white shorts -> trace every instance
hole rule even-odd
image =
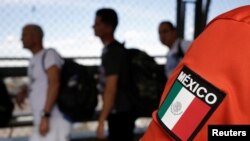
[[[50,128],[48,134],[45,136],[41,136],[39,132],[39,125],[34,125],[33,130],[33,132],[29,140],[30,141],[70,141],[71,123],[66,120],[62,117],[51,117],[50,120]]]

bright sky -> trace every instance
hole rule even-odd
[[[113,8],[117,11],[119,18],[119,25],[116,32],[117,39],[122,42],[126,42],[126,47],[136,47],[146,51],[151,55],[160,55],[164,56],[167,52],[167,48],[162,45],[161,44],[158,39],[158,24],[163,20],[171,20],[175,25],[176,13],[176,0],[92,0],[0,0],[0,15],[1,19],[0,26],[1,31],[0,34],[0,58],[7,57],[30,57],[31,55],[29,51],[23,49],[20,40],[21,28],[27,23],[37,23],[42,26],[45,32],[45,40],[44,40],[46,47],[55,47],[64,57],[81,56],[100,56],[102,47],[100,40],[94,36],[92,27],[96,10],[102,7],[109,7]],[[212,0],[209,15],[209,21],[219,14],[242,5],[246,5],[250,3],[250,0]],[[190,3],[187,6],[186,21],[185,29],[186,27],[185,38],[191,40],[192,40],[194,17],[194,4]]]

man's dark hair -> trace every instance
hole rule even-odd
[[[103,9],[99,9],[96,13],[96,16],[99,16],[104,23],[109,25],[113,28],[113,32],[114,32],[118,24],[118,17],[116,12],[115,11],[115,10],[108,8],[101,8]]]
[[[165,24],[169,26],[171,30],[176,30],[176,27],[171,23],[173,22],[167,21],[162,21],[160,24],[160,25]]]
[[[32,29],[32,31],[36,33],[39,37],[41,39],[43,39],[44,35],[44,33],[41,26],[40,26],[36,24],[30,23],[31,24],[27,24],[23,27],[26,28],[27,28],[27,27]]]

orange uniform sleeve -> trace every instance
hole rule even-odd
[[[224,125],[237,124],[250,124],[250,108],[248,108],[250,96],[250,66],[249,62],[250,52],[250,6],[244,6],[232,10],[217,17],[207,25],[205,29],[194,41],[183,59],[174,71],[166,85],[164,92],[163,92],[159,109],[160,109],[163,102],[168,96],[172,86],[173,86],[184,66],[188,67],[205,80],[224,93],[225,97],[223,100],[205,122],[193,139],[196,141],[206,141],[208,138],[208,125],[213,125],[220,124]],[[140,141],[172,141],[175,139],[164,128],[159,122],[157,118],[156,110],[152,115],[152,120],[148,128]],[[185,133],[188,129],[182,129]],[[194,115],[190,118],[193,118],[197,115]],[[170,118],[169,120],[174,120]]]

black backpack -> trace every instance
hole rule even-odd
[[[132,108],[135,113],[138,117],[151,117],[152,112],[158,108],[159,101],[166,82],[166,78],[164,74],[164,67],[160,65],[157,64],[153,57],[150,56],[145,52],[141,50],[132,48],[134,49],[127,49],[130,62],[131,77],[132,83],[133,92],[131,96],[130,97],[133,108]]]
[[[61,72],[61,76],[59,93],[58,100],[57,104],[60,110],[65,116],[68,119],[73,122],[78,122],[91,120],[92,119],[94,115],[96,110],[95,109],[97,105],[97,95],[98,93],[96,85],[97,85],[97,81],[95,77],[96,72],[92,70],[98,70],[92,68],[88,66],[81,65],[70,59],[64,59],[64,64],[62,67]],[[44,60],[46,55],[45,51],[42,61],[43,59],[43,67],[45,70],[44,65]]]
[[[14,108],[14,104],[11,98],[11,97],[8,92],[5,84],[1,78],[0,83],[0,127],[6,127],[9,123],[12,117],[12,115]]]

